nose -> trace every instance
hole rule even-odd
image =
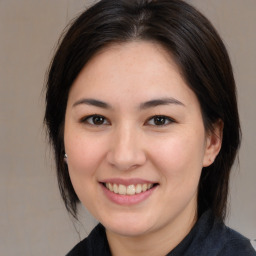
[[[143,165],[146,161],[146,154],[144,150],[142,144],[142,137],[139,132],[135,129],[131,127],[126,126],[126,127],[123,126],[113,131],[113,135],[111,138],[110,148],[107,155],[107,160],[109,164],[113,166],[119,170],[125,171],[126,170],[130,170]]]

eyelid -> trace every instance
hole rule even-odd
[[[163,127],[171,124],[176,122],[174,119],[168,116],[164,115],[154,115],[150,117],[146,120],[145,124],[148,124],[152,126],[161,127]],[[164,118],[169,122],[166,124],[158,125],[154,124],[149,124],[149,122],[149,121],[155,119],[153,118],[158,118],[156,117]]]
[[[78,121],[81,123],[82,123],[93,126],[100,127],[98,126],[110,125],[110,123],[108,119],[104,116],[99,114],[90,114],[92,115],[88,115],[83,117]],[[104,119],[104,123],[102,124],[98,124],[98,125],[88,121],[91,117],[92,118],[94,117],[99,117]],[[105,123],[106,122],[108,123]]]
[[[100,114],[93,114],[82,117],[79,121],[79,122],[84,124],[93,126],[97,127],[106,125],[110,125],[111,124],[109,120],[104,116]],[[159,127],[163,127],[171,124],[177,122],[172,118],[171,117],[164,115],[160,115],[160,114],[158,115],[153,115],[146,120],[144,124],[147,125]],[[154,121],[154,118],[161,118],[165,119],[165,123],[163,124],[150,124],[151,119],[152,120]],[[104,120],[102,124],[97,124],[93,123],[93,120],[89,120],[95,117],[96,119],[96,117],[103,118]]]

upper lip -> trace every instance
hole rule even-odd
[[[104,183],[121,184],[126,186],[130,185],[143,184],[156,184],[157,182],[144,179],[136,178],[127,179],[117,178],[111,178],[109,179],[105,179],[100,181],[100,183]]]

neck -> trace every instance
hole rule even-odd
[[[194,225],[196,221],[196,212],[188,214],[187,212],[182,213],[183,216],[179,215],[176,219],[167,225],[151,232],[150,231],[144,234],[136,236],[126,236],[115,233],[109,230],[106,230],[106,233],[110,248],[112,256],[134,256],[138,255],[143,256],[162,256],[166,255],[176,247],[185,237],[190,231]]]

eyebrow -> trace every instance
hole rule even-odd
[[[141,109],[145,109],[158,106],[163,105],[175,104],[176,105],[185,106],[182,102],[176,99],[172,98],[162,98],[158,99],[155,99],[142,103],[139,108]]]
[[[110,105],[104,102],[94,99],[88,99],[84,98],[79,100],[73,104],[73,107],[83,104],[90,105],[106,109],[110,109],[111,107]]]
[[[143,110],[149,108],[158,106],[163,105],[168,105],[173,104],[183,106],[185,106],[182,102],[176,99],[172,98],[161,98],[159,99],[153,99],[149,101],[142,103],[139,105],[139,109]],[[100,100],[83,98],[77,101],[73,104],[73,107],[84,104],[89,105],[95,106],[101,108],[107,109],[111,109],[112,107],[108,104]]]

